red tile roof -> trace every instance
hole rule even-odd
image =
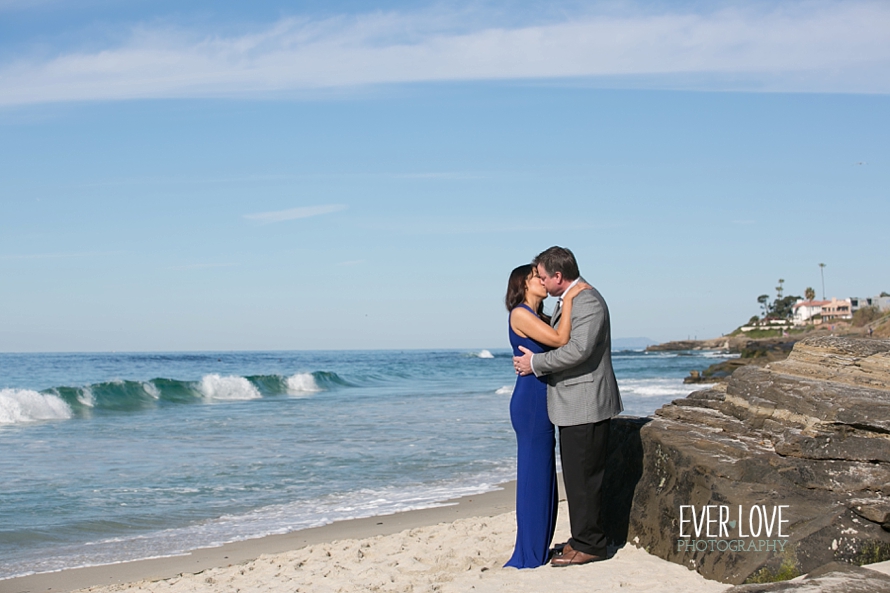
[[[805,301],[793,304],[793,309],[796,309],[800,307],[808,306],[809,307],[822,306],[832,303],[828,300],[822,300],[820,301]]]

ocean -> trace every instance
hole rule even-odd
[[[335,521],[434,506],[449,498],[486,492],[515,477],[515,440],[509,418],[509,399],[515,377],[509,350],[411,350],[403,351],[322,351],[58,354],[0,354],[0,578],[182,553],[192,549],[321,525]],[[681,382],[689,372],[725,358],[710,352],[649,353],[623,350],[612,355],[627,415],[644,415],[694,390]]]

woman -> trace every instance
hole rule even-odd
[[[548,417],[546,402],[547,391],[545,382],[533,375],[517,376],[510,405],[511,420],[517,436],[518,449],[516,514],[517,518],[517,536],[513,555],[505,565],[518,568],[532,568],[545,564],[549,558],[549,547],[554,533],[558,503],[555,466],[555,430]],[[571,312],[574,296],[590,286],[580,282],[563,296],[561,319],[558,330],[550,327],[549,320],[543,314],[543,300],[548,295],[534,265],[522,265],[513,270],[509,279],[505,302],[509,312],[509,337],[515,355],[522,355],[519,346],[524,346],[536,354],[568,343],[571,328]]]

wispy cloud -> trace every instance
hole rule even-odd
[[[460,220],[441,218],[437,220],[408,218],[397,221],[370,222],[356,223],[364,228],[381,232],[396,233],[411,235],[438,235],[507,234],[512,233],[531,234],[554,231],[605,230],[623,228],[627,224],[618,222],[559,224],[543,221],[522,222],[485,220],[481,219]]]
[[[244,215],[244,218],[266,224],[310,217],[341,211],[346,209],[347,205],[335,204],[330,205],[324,205],[301,207],[286,210],[258,213]]]
[[[232,267],[239,265],[235,263],[197,263],[195,264],[189,264],[169,267],[166,269],[173,270],[182,271],[202,269]]]
[[[0,255],[0,261],[4,260],[8,261],[19,260],[59,259],[115,255],[122,253],[118,251],[112,251],[108,252],[66,252],[48,253],[26,254],[18,254]]]
[[[396,174],[392,175],[393,178],[398,179],[436,180],[464,180],[481,179],[485,176],[479,173],[459,172],[428,172],[424,173],[410,173]]]
[[[146,177],[120,178],[74,184],[75,187],[108,187],[137,185],[141,186],[150,185],[201,185],[246,183],[254,185],[258,183],[285,181],[291,179],[293,175],[275,174],[263,175],[205,177]]]
[[[262,29],[231,37],[181,29],[143,27],[134,29],[125,43],[96,50],[63,53],[49,58],[23,58],[0,65],[0,105],[63,101],[174,97],[285,96],[308,91],[379,84],[430,81],[585,78],[606,86],[874,93],[890,93],[890,5],[886,1],[793,1],[694,13],[680,8],[669,11],[626,3],[622,14],[575,14],[558,21],[504,25],[496,17],[469,19],[470,25],[441,13],[378,13],[325,19],[285,18]]]

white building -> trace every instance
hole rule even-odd
[[[813,322],[812,317],[822,314],[822,307],[831,303],[831,301],[819,300],[806,301],[801,299],[793,305],[793,321],[794,325],[799,326],[806,325]],[[816,324],[821,323],[821,318],[815,321]]]

